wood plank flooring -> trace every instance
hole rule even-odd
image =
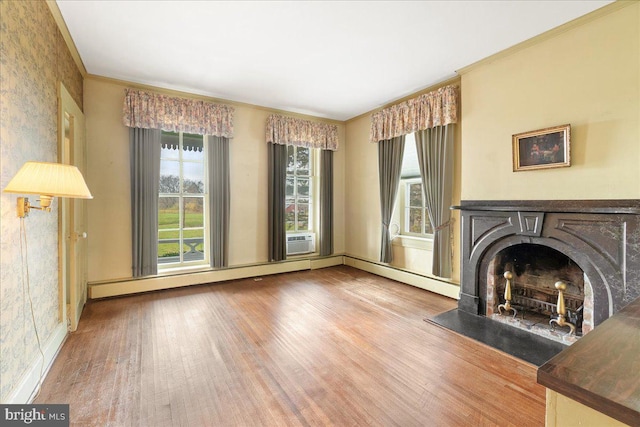
[[[455,307],[456,301],[345,266],[331,268],[184,288],[91,302],[86,307],[77,331],[69,336],[46,379],[35,403],[70,403],[72,426],[351,426],[544,426],[545,390],[536,383],[536,367],[422,320]]]

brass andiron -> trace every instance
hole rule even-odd
[[[553,328],[553,323],[555,323],[559,326],[570,326],[570,331],[568,335],[570,336],[575,334],[576,326],[570,322],[565,320],[566,311],[564,297],[564,290],[566,290],[566,283],[562,281],[557,281],[554,286],[558,290],[558,294],[557,307],[558,317],[549,321],[549,323]]]
[[[502,314],[502,308],[507,312],[511,310],[514,312],[513,317],[515,319],[517,315],[517,310],[511,306],[511,298],[512,300],[511,291],[511,279],[513,278],[513,274],[509,271],[506,271],[504,274],[506,281],[504,296],[505,302],[504,304],[500,304],[498,307],[499,314]]]

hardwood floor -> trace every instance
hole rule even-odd
[[[457,306],[453,300],[345,266],[331,268],[185,288],[91,302],[86,307],[77,331],[69,336],[49,374],[35,403],[70,403],[72,425],[119,426],[310,426],[314,425],[453,426],[544,426],[545,390],[536,383],[536,367],[422,320]]]

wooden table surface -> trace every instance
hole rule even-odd
[[[537,377],[538,383],[624,423],[634,426],[640,426],[640,298],[638,298],[538,369]]]

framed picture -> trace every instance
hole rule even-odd
[[[512,135],[513,147],[513,171],[520,171],[561,167],[566,167],[570,166],[570,124],[559,126]]]

